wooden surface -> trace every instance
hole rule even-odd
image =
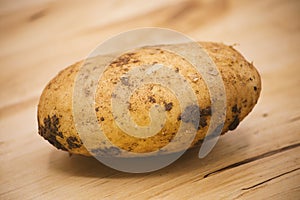
[[[129,1],[60,1],[48,0],[36,1],[32,0],[20,1],[0,0],[0,130],[1,163],[0,168],[0,199],[231,199],[300,199],[300,67],[300,1],[267,0],[261,1],[237,1],[216,0],[184,1],[174,0],[162,1],[158,0],[144,1],[135,0]],[[227,44],[239,44],[236,48],[240,50],[247,59],[253,62],[262,75],[263,89],[260,100],[253,111],[236,130],[221,137],[214,149],[206,158],[200,160],[197,156],[198,149],[193,149],[167,168],[149,174],[129,174],[116,171],[101,164],[95,159],[75,155],[71,157],[66,153],[55,149],[37,134],[36,110],[39,96],[45,84],[63,68],[83,58],[98,44],[114,34],[142,26],[155,26],[171,28],[182,32],[198,40],[223,42]]]

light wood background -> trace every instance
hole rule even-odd
[[[172,0],[88,1],[30,0],[20,1],[0,0],[0,133],[0,199],[231,199],[300,199],[300,29],[300,0],[283,0],[245,1],[210,0],[188,1]],[[198,149],[191,150],[173,164],[161,170],[146,174],[131,174],[119,172],[104,166],[94,159],[75,155],[71,157],[66,153],[55,149],[37,134],[36,110],[39,96],[45,84],[63,68],[83,58],[99,43],[120,32],[143,26],[154,26],[171,28],[182,32],[198,40],[223,42],[227,44],[239,44],[235,47],[240,50],[247,59],[253,62],[262,75],[263,89],[260,100],[253,111],[236,130],[221,137],[214,149],[206,158],[200,160],[197,156]]]

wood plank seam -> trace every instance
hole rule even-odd
[[[260,160],[264,158],[272,156],[276,154],[280,153],[296,148],[300,146],[300,143],[295,143],[297,144],[294,144],[287,146],[274,150],[261,154],[260,155],[249,158],[246,159],[232,164],[222,168],[209,173],[203,176],[203,178],[206,178],[212,175],[214,175],[227,170],[244,165],[255,161]]]

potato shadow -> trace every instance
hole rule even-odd
[[[68,174],[71,176],[106,178],[113,179],[132,178],[136,177],[137,178],[161,176],[168,174],[183,173],[194,171],[198,174],[203,177],[211,172],[220,168],[220,166],[224,165],[224,159],[226,159],[226,163],[230,163],[232,158],[236,158],[235,153],[243,154],[243,151],[247,151],[247,146],[249,146],[249,138],[251,135],[244,133],[228,133],[225,135],[220,137],[218,142],[214,148],[205,158],[201,159],[198,158],[199,147],[192,148],[187,151],[177,160],[165,168],[153,172],[145,173],[138,173],[136,174],[117,171],[101,163],[96,159],[92,157],[87,157],[79,155],[75,155],[69,156],[69,154],[65,152],[57,152],[55,149],[50,156],[49,162],[50,168],[59,172],[60,173]],[[232,143],[237,140],[242,141],[232,147]],[[231,163],[235,162],[233,159]]]

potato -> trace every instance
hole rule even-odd
[[[181,122],[189,122],[190,113],[196,110],[200,111],[200,120],[196,127],[198,128],[196,135],[191,146],[192,147],[200,143],[206,135],[211,119],[211,105],[210,94],[206,83],[203,78],[188,61],[177,55],[163,49],[159,46],[153,47],[146,47],[125,53],[115,59],[104,72],[98,83],[98,87],[96,93],[95,109],[100,128],[112,144],[130,152],[140,153],[144,153],[156,151],[168,144],[175,137]],[[198,105],[191,105],[187,110],[181,111],[179,103],[175,96],[169,89],[156,84],[147,84],[134,91],[130,98],[128,108],[133,121],[140,126],[146,126],[150,124],[149,111],[153,104],[158,104],[165,108],[166,116],[165,124],[157,134],[147,138],[139,138],[127,134],[116,125],[112,110],[111,99],[117,83],[121,81],[123,75],[129,70],[137,66],[156,63],[160,63],[171,68],[185,78],[197,95]],[[89,156],[92,154],[84,147],[83,143],[76,130],[74,122],[72,102],[74,87],[74,82],[83,61],[81,61],[63,70],[52,80],[48,84],[41,95],[38,107],[38,122],[39,134],[57,148],[76,154]],[[261,80],[259,74],[252,64],[246,61],[244,57],[231,46],[218,43],[200,42],[200,45],[204,48],[215,63],[220,73],[223,80],[226,94],[226,118],[222,133],[236,129],[239,124],[251,111],[258,100],[261,90]],[[118,149],[104,142],[99,144],[95,144],[95,148],[90,150],[92,153],[122,157],[127,157]],[[170,149],[166,152],[160,153],[169,153],[181,150],[181,141],[185,138],[179,138],[175,143],[175,148]],[[89,138],[92,140],[97,138]]]

